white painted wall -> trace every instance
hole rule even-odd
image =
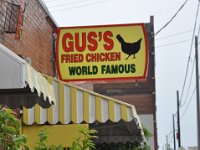
[[[188,150],[197,150],[197,147],[188,147]]]
[[[147,143],[150,145],[151,149],[152,150],[154,150],[155,146],[154,148],[154,135],[153,135],[154,133],[153,117],[153,114],[150,114],[146,115],[139,115],[140,120],[143,125],[147,128],[149,132],[151,132],[153,136],[151,137],[148,139]]]

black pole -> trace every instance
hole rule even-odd
[[[172,118],[173,116],[173,132],[174,144],[174,150],[176,150],[176,142],[175,131],[175,127],[174,114],[173,114]]]
[[[200,123],[200,118],[199,118],[200,116],[199,111],[200,113],[199,106],[199,70],[198,66],[199,68],[198,59],[198,38],[199,37],[195,36],[195,49],[196,65],[196,97],[197,113],[197,144],[198,150],[200,150],[200,131],[199,127]]]
[[[181,138],[180,125],[180,114],[179,107],[180,109],[179,98],[179,93],[177,90],[177,122],[178,134],[177,132],[178,146],[180,149],[181,145]]]

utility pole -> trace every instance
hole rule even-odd
[[[166,150],[169,150],[168,139],[168,135],[166,135]]]
[[[173,114],[172,118],[173,116],[173,132],[174,144],[174,150],[176,150],[176,142],[175,131],[175,127],[174,114]]]
[[[177,122],[178,134],[177,132],[178,146],[180,149],[181,145],[181,138],[180,125],[180,113],[179,108],[180,110],[179,97],[179,93],[177,89]]]
[[[200,131],[199,127],[200,123],[200,119],[199,116],[200,118],[199,101],[199,72],[198,57],[198,38],[199,37],[195,36],[195,49],[196,65],[196,97],[197,113],[197,149],[200,150]]]

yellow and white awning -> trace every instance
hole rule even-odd
[[[109,120],[113,122],[119,122],[121,119],[128,122],[133,120],[137,120],[137,124],[141,127],[141,125],[134,106],[102,95],[80,88],[49,77],[46,77],[48,81],[53,84],[56,100],[56,104],[47,109],[42,108],[37,105],[33,108],[29,109],[24,108],[23,113],[23,122],[28,125],[34,124],[34,123],[38,124],[42,124],[47,123],[52,124],[63,123],[61,124],[78,123],[92,123],[96,121],[103,123]]]
[[[27,107],[25,108],[29,108],[33,107],[37,102],[41,107],[45,108],[49,107],[51,104],[55,103],[55,97],[53,87],[46,79],[43,75],[38,72],[30,65],[23,59],[14,53],[6,47],[4,45],[0,44],[0,71],[1,69],[0,78],[0,104],[4,104],[12,108],[16,108],[22,106],[20,105]]]

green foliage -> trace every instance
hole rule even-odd
[[[146,143],[142,144],[144,145],[136,146],[132,149],[134,150],[151,150],[150,146]]]
[[[26,145],[27,140],[25,135],[21,134],[20,131],[20,120],[16,118],[13,114],[13,111],[9,109],[4,109],[0,108],[0,150],[15,150],[24,149],[29,150],[29,149]],[[92,140],[93,138],[97,138],[98,137],[93,135],[98,132],[96,130],[82,129],[81,131],[80,129],[81,136],[74,140],[70,149],[71,150],[92,150],[96,149],[95,146],[94,142]],[[63,149],[62,145],[56,146],[55,145],[47,146],[46,144],[48,141],[48,133],[46,129],[42,129],[38,134],[39,140],[36,144],[37,146],[33,149],[36,150],[63,150]],[[149,146],[145,143],[139,143],[132,146],[134,147],[129,147],[128,150],[150,150],[150,146]],[[152,132],[151,134],[143,125],[143,130],[144,134],[147,139],[152,136]],[[122,145],[118,148],[122,150],[124,150],[128,148],[124,145]]]
[[[148,139],[154,135],[149,131],[148,130],[142,123],[142,126],[145,138]]]
[[[48,134],[46,130],[47,129],[44,129],[40,131],[38,135],[39,139],[39,141],[37,143],[37,147],[33,148],[36,150],[47,150],[48,149],[45,143],[46,143],[48,138],[47,134]]]
[[[78,137],[72,144],[72,148],[71,146],[70,150],[91,150],[96,149],[95,146],[95,145],[91,139],[96,138],[98,137],[93,135],[94,134],[98,132],[95,130],[94,130],[83,129],[79,131],[82,135],[82,137]]]
[[[150,146],[145,142],[143,143],[139,144],[141,145],[135,146],[133,150],[151,150]],[[149,131],[148,130],[142,123],[142,127],[144,134],[144,135],[147,140],[152,136],[154,135]]]
[[[90,150],[95,149],[95,145],[91,139],[93,138],[97,138],[98,137],[91,135],[94,134],[98,131],[94,130],[83,129],[78,132],[80,132],[82,136],[77,138],[77,140],[76,138],[72,144],[72,148],[71,146],[70,150]],[[37,142],[37,146],[33,149],[36,150],[63,150],[63,149],[62,145],[57,146],[53,145],[51,146],[47,146],[46,144],[48,141],[48,133],[46,129],[44,129],[40,131],[38,135],[39,137],[39,141]]]
[[[23,148],[28,149],[28,147],[26,145],[27,140],[25,135],[21,134],[20,133],[20,120],[18,119],[13,115],[14,113],[13,111],[9,109],[1,108],[0,111],[0,149],[3,150],[18,150],[19,148]]]
[[[46,129],[42,129],[39,133],[38,135],[39,139],[38,143],[37,141],[37,146],[33,149],[36,150],[63,150],[63,149],[62,145],[56,146],[55,145],[47,146],[46,144],[48,141],[48,133]]]

